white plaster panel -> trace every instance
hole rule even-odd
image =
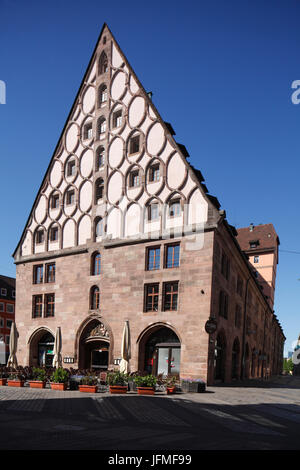
[[[79,192],[79,206],[82,211],[85,212],[88,210],[92,203],[92,189],[93,191],[92,185],[90,181],[87,181],[83,183]]]
[[[117,100],[119,100],[124,93],[125,92],[126,80],[126,76],[124,72],[120,71],[113,77],[111,85],[111,95],[112,99]]]
[[[53,242],[49,242],[48,251],[52,251],[59,250],[60,246],[59,247],[59,243],[58,241],[56,242],[51,241]]]
[[[91,70],[88,76],[87,81],[88,82],[93,82],[95,80],[96,76],[96,61],[95,61]]]
[[[155,119],[157,117],[152,107],[153,106],[149,106],[149,114],[151,118]]]
[[[45,251],[45,247],[44,243],[40,244],[35,244],[34,251],[35,254],[40,253],[46,252]]]
[[[93,169],[93,151],[90,149],[88,149],[82,154],[80,162],[80,170],[83,177],[85,177],[85,178],[90,176]]]
[[[183,182],[186,175],[186,167],[180,155],[176,152],[171,158],[169,161],[167,169],[167,178],[168,184],[171,188],[175,189],[179,187]]]
[[[145,100],[141,97],[138,96],[134,98],[129,107],[128,115],[129,119],[129,123],[131,127],[138,127],[138,126],[143,118],[145,111]]]
[[[155,194],[160,188],[162,184],[162,179],[160,176],[160,180],[156,182],[148,182],[146,188],[149,194]]]
[[[208,204],[201,193],[200,189],[196,189],[193,193],[190,199],[188,207],[188,223],[189,225],[197,223],[205,223],[207,220]]]
[[[90,113],[93,109],[95,105],[95,89],[93,86],[89,86],[84,93],[82,100],[82,108],[84,113],[86,114]]]
[[[121,234],[121,226],[122,214],[120,210],[116,208],[115,208],[108,212],[109,213],[107,217],[107,235],[112,237],[113,239],[116,238],[120,238]]]
[[[32,235],[28,230],[27,232],[21,247],[21,255],[23,256],[30,255],[32,252]]]
[[[153,121],[150,120],[148,116],[147,116],[145,120],[140,126],[140,130],[146,135],[147,131],[151,124],[153,124]]]
[[[171,145],[167,139],[167,141],[166,145],[163,151],[160,155],[160,158],[165,162],[167,161],[170,155],[170,154],[174,152],[175,148],[172,146]]]
[[[115,172],[109,180],[107,193],[109,201],[113,204],[117,202],[121,197],[122,193],[123,180],[122,176],[119,172]]]
[[[129,102],[132,98],[132,95],[127,91],[125,95],[122,99],[122,103],[127,107],[127,106]]]
[[[64,226],[63,231],[63,248],[73,247],[75,244],[75,224],[73,220],[71,219],[69,220],[68,220]]]
[[[136,198],[139,194],[141,191],[141,187],[132,188],[128,187],[127,190],[127,194],[128,198],[132,199],[132,200]]]
[[[129,237],[137,234],[140,233],[141,207],[137,204],[132,204],[126,212],[125,215],[125,237]]]
[[[123,152],[124,146],[123,142],[121,138],[116,137],[111,144],[109,148],[108,157],[109,164],[112,168],[116,168],[121,162],[123,157]]]
[[[81,245],[86,243],[87,239],[90,239],[91,237],[91,220],[89,216],[85,215],[80,221],[78,227],[78,244]]]
[[[79,126],[81,126],[81,125],[83,121],[86,117],[86,116],[81,110],[76,119],[77,120],[74,119]]]
[[[66,148],[69,152],[73,152],[78,142],[78,129],[77,125],[73,123],[67,130],[66,133]]]
[[[112,54],[112,66],[116,68],[118,68],[122,66],[123,60],[121,56],[116,48],[114,44],[113,43]]]
[[[62,166],[60,162],[56,160],[50,171],[50,180],[51,184],[53,187],[57,187],[62,177]]]
[[[151,128],[149,133],[147,137],[147,148],[149,153],[153,155],[157,155],[157,153],[161,150],[163,145],[165,141],[164,130],[161,124],[157,122]]]
[[[188,194],[190,194],[193,189],[194,189],[196,185],[194,181],[192,179],[190,175],[189,175],[186,182],[184,186],[181,190],[185,197],[187,198]]]
[[[37,206],[35,210],[35,218],[37,222],[37,223],[41,223],[44,219],[46,215],[47,201],[46,197],[42,195],[41,195]]]
[[[131,74],[130,79],[130,89],[132,93],[133,94],[137,93],[139,90],[138,84],[137,83]]]

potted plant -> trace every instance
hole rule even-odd
[[[6,373],[1,370],[0,373],[0,386],[2,386],[6,385],[7,381],[7,373]]]
[[[24,385],[24,379],[22,375],[15,372],[16,373],[10,373],[8,378],[7,381],[7,385],[13,387],[23,387]]]
[[[45,388],[46,381],[47,375],[46,370],[41,368],[33,368],[33,380],[29,380],[29,384],[30,388]]]
[[[202,379],[186,378],[181,380],[181,388],[183,392],[190,393],[196,393],[205,392],[206,386],[205,382]]]
[[[97,391],[97,382],[98,384],[97,378],[96,376],[89,374],[87,375],[81,379],[79,386],[79,391],[82,392],[96,393]]]
[[[123,394],[127,393],[128,387],[128,375],[119,371],[115,371],[113,372],[108,373],[107,377],[107,381],[109,385],[109,390],[111,394]]]
[[[157,378],[154,376],[150,374],[151,375],[139,376],[139,375],[134,377],[133,379],[137,386],[138,394],[143,395],[154,395],[155,391],[155,386],[157,382]]]
[[[55,370],[51,376],[50,381],[51,379],[51,389],[58,390],[66,390],[67,386],[68,377],[69,377],[68,371],[62,368],[59,368]]]
[[[175,375],[167,377],[165,382],[167,394],[174,394],[176,390],[177,377],[178,376]]]

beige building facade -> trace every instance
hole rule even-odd
[[[264,295],[236,238],[237,232],[228,224],[216,198],[209,195],[201,173],[190,165],[186,148],[175,141],[172,126],[162,120],[150,97],[142,86],[108,27],[104,25],[85,75],[37,196],[14,256],[17,269],[16,321],[19,337],[17,357],[21,365],[51,365],[54,338],[57,327],[61,329],[63,363],[64,367],[104,369],[117,367],[121,358],[121,345],[124,322],[129,322],[131,342],[131,369],[165,374],[176,373],[183,377],[201,378],[208,382],[279,373],[284,337],[281,327]],[[257,326],[256,335],[252,334],[251,323]]]

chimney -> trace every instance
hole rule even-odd
[[[249,227],[249,231],[252,232],[253,232],[254,228],[254,224],[252,222]]]

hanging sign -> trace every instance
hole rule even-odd
[[[209,334],[211,334],[215,332],[217,328],[217,323],[215,319],[209,319],[205,324],[205,331]]]

